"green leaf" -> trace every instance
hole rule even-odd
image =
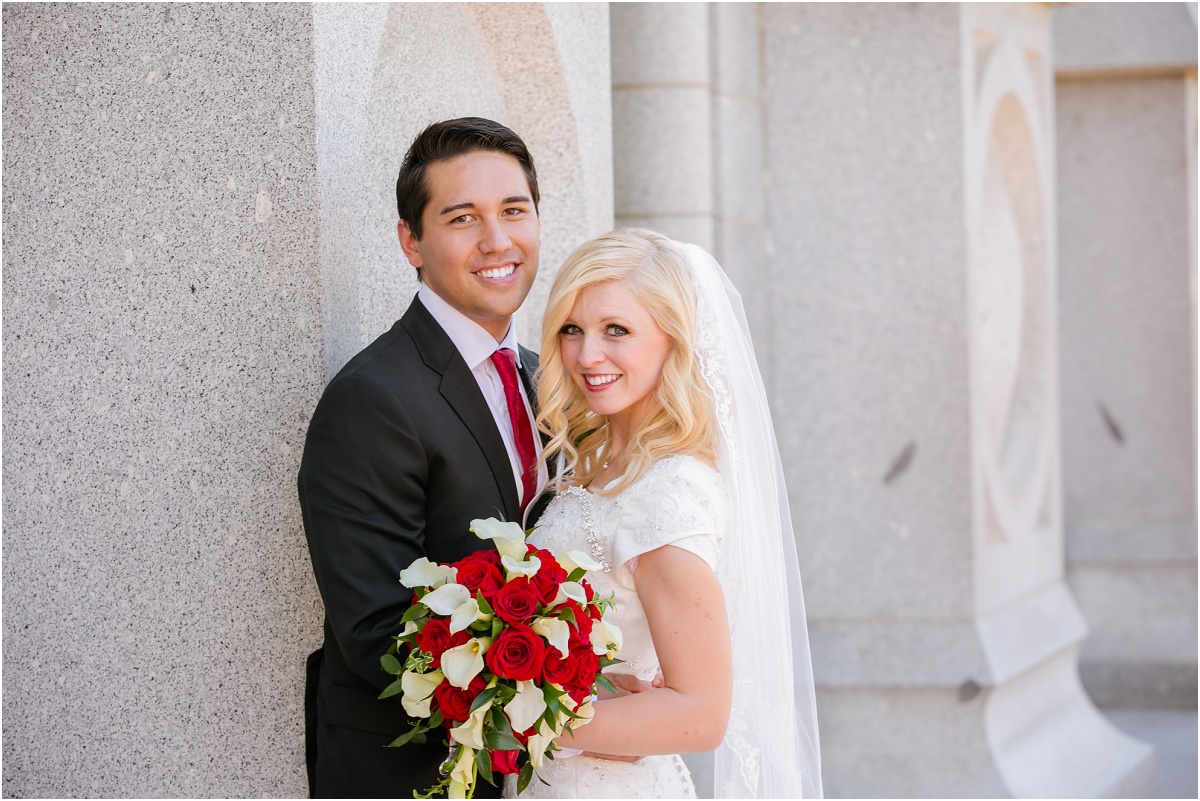
[[[398,651],[399,640],[397,637],[397,640],[392,642],[388,649],[387,654],[394,654]]]
[[[558,618],[569,622],[577,627],[578,626],[578,622],[574,613],[570,607],[564,605],[556,610],[556,615]]]
[[[485,732],[484,738],[485,746],[490,750],[517,750],[522,747],[519,741],[514,736],[500,732],[494,731]]]
[[[577,582],[585,576],[587,571],[581,567],[576,567],[568,576],[568,581]]]
[[[560,698],[567,694],[565,690],[560,690],[554,687],[551,683],[547,682],[542,688],[544,698],[548,704],[550,700]]]
[[[476,590],[476,598],[479,609],[483,614],[488,615],[495,614],[492,608],[486,601],[481,590]]]
[[[528,786],[533,775],[533,767],[531,762],[527,762],[521,767],[517,783],[518,794],[523,793]]]
[[[431,653],[415,648],[410,651],[405,663],[405,670],[410,670],[419,673],[425,673],[432,663],[433,657]]]
[[[428,729],[434,729],[442,725],[444,719],[440,710],[434,710],[426,725]]]
[[[503,627],[503,623],[498,617],[494,617],[492,621],[491,634],[490,638],[494,641],[499,635]]]
[[[449,787],[450,781],[449,777],[447,777],[431,787],[427,792],[421,793],[414,789],[413,794],[414,799],[430,799],[444,790]]]
[[[475,751],[475,760],[479,776],[485,780],[490,784],[495,785],[492,774],[490,752],[485,749]]]
[[[483,690],[472,703],[470,707],[469,712],[473,713],[481,707],[490,703],[494,699],[498,692],[497,686]]]
[[[512,734],[511,724],[500,706],[494,706],[489,710],[488,719],[491,723],[493,728],[496,732],[503,733],[510,735]]]
[[[378,697],[379,700],[393,696],[401,692],[402,686],[402,682],[398,679],[389,684],[388,686]]]
[[[618,690],[608,677],[600,673],[597,673],[595,679],[595,684],[618,696],[620,694]]]
[[[396,676],[404,672],[400,662],[390,652],[381,656],[380,660],[383,670],[391,675]]]
[[[599,668],[602,670],[613,665],[624,663],[624,660],[614,658],[610,658],[606,656],[601,656],[599,660]]]
[[[411,741],[420,742],[413,739],[418,735],[422,734],[424,730],[423,725],[417,722],[410,731],[389,743],[386,747],[399,747]]]
[[[491,724],[492,731],[485,731],[484,739],[488,748],[494,750],[519,750],[523,748],[516,739],[507,716],[499,706],[493,706],[488,714],[488,720]]]
[[[557,721],[556,717],[548,708],[539,719],[539,722],[545,722],[547,726],[554,727]],[[540,725],[536,727],[540,729]]]
[[[423,604],[419,603],[414,603],[404,614],[401,619],[401,624],[417,620],[426,615],[431,611]]]

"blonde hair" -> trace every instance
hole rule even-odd
[[[560,349],[560,331],[573,309],[578,295],[590,286],[611,281],[624,282],[672,343],[655,392],[656,405],[631,435],[625,454],[624,473],[612,489],[594,488],[599,494],[616,494],[638,481],[655,462],[669,455],[693,455],[711,464],[715,463],[715,427],[713,404],[695,348],[697,305],[695,286],[680,251],[670,239],[651,230],[622,227],[583,244],[568,257],[552,284],[545,314],[537,383],[538,408],[537,429],[551,436],[541,458],[555,458],[560,453],[566,461],[561,482],[587,486],[603,468],[609,453],[610,434],[608,418],[594,414],[564,366]]]

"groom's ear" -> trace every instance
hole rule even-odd
[[[418,246],[418,240],[413,234],[407,222],[400,218],[397,224],[397,234],[402,249],[407,259],[411,265],[419,271],[424,266]]]

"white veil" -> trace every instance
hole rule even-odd
[[[712,256],[698,246],[676,242],[693,277],[698,296],[697,347],[707,384],[715,399],[720,435],[719,468],[730,493],[731,524],[718,571],[730,612],[734,678],[732,714],[726,736],[714,757],[715,797],[812,798],[822,797],[815,696],[802,591],[786,488],[765,390],[757,364],[740,295]]]

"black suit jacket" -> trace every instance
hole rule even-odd
[[[394,679],[382,670],[379,661],[410,602],[412,593],[398,582],[399,573],[421,555],[435,562],[452,562],[489,545],[467,530],[472,519],[491,516],[519,520],[518,492],[504,443],[475,379],[456,347],[417,298],[402,318],[389,330],[347,363],[326,388],[309,425],[298,483],[304,525],[315,576],[325,607],[325,644],[310,660],[305,712],[310,785],[314,797],[412,797],[412,789],[425,790],[437,781],[437,768],[447,753],[440,736],[430,736],[429,742],[388,749],[383,746],[409,728],[398,696],[379,701],[376,696]],[[533,398],[531,378],[538,356],[522,347],[522,376],[529,398]],[[477,795],[499,794],[481,780]]]

